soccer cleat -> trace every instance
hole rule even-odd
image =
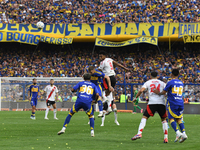
[[[43,119],[48,120],[50,119],[46,117]]]
[[[166,137],[163,142],[164,143],[168,143],[168,139]]]
[[[36,120],[36,117],[32,117],[31,115],[30,119],[35,120]]]
[[[134,114],[136,114],[136,112],[131,113]]]
[[[55,120],[60,120],[56,117],[54,117]]]
[[[181,140],[180,138],[179,143],[182,143],[183,142],[188,138],[186,134],[184,134],[181,136]]]
[[[120,125],[118,121],[116,119],[115,121],[116,125],[120,126],[118,125]]]
[[[138,134],[136,135],[132,138],[130,139],[132,140],[136,140],[142,138],[142,134]]]
[[[63,130],[60,131],[56,134],[60,135],[66,132]]]
[[[100,111],[98,117],[103,117],[103,111]]]
[[[94,137],[94,130],[91,130],[91,137]]]
[[[182,137],[182,133],[180,132],[176,134],[176,138],[174,142],[176,142]]]
[[[143,113],[143,109],[141,109],[141,113]]]
[[[103,123],[99,126],[104,126],[104,123]]]

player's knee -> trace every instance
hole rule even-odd
[[[143,117],[141,118],[148,119],[149,117],[143,115]]]
[[[117,108],[115,108],[114,107],[113,112],[117,112]]]
[[[73,116],[75,114],[73,112],[69,112],[69,115]]]

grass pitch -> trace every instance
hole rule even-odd
[[[57,133],[61,129],[68,112],[57,112],[58,121],[53,119],[53,112],[49,112],[49,120],[44,120],[44,112],[36,112],[36,120],[29,119],[31,112],[11,112],[13,111],[5,112],[1,111],[0,114],[0,149],[3,150],[50,150],[48,149],[57,150],[69,150],[67,149],[76,150],[120,150],[177,150],[198,150],[199,146],[200,132],[199,134],[200,115],[184,115],[184,117],[186,132],[189,138],[183,143],[174,143],[175,134],[172,128],[169,129],[169,143],[165,144],[163,142],[163,136],[162,125],[158,114],[155,115],[155,117],[149,119],[145,128],[143,132],[143,137],[135,141],[131,141],[131,139],[137,132],[138,128],[142,115],[143,114],[118,113],[118,120],[121,126],[117,126],[114,122],[114,117],[113,113],[106,117],[105,123],[105,127],[100,127],[101,119],[97,118],[97,113],[95,114],[96,118],[95,123],[95,137],[90,137],[90,128],[88,124],[88,117],[84,112],[80,112],[76,114],[72,117],[71,121],[66,130],[65,134],[58,136]]]

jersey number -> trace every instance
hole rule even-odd
[[[113,67],[112,62],[108,61],[110,62],[108,62],[111,70],[113,70]]]
[[[92,86],[83,85],[81,88],[81,92],[79,93],[87,93],[89,96],[89,94],[93,94],[93,90]]]
[[[174,86],[172,89],[172,93],[175,94],[177,94],[177,96],[182,96],[183,88],[183,86],[178,87]]]
[[[157,88],[155,84],[151,84],[150,86],[151,90],[152,93],[154,88],[155,89],[156,88],[160,93],[160,84],[158,84]]]

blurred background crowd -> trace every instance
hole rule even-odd
[[[0,0],[0,23],[18,23],[35,24],[40,20],[47,24],[52,23],[58,24],[59,23],[109,23],[113,25],[117,23],[128,23],[133,22],[138,23],[146,22],[144,23],[159,22],[167,23],[172,22],[199,22],[200,12],[200,1],[196,0],[16,0]]]
[[[98,53],[102,48],[96,47],[93,55],[92,51],[93,47],[93,43],[78,43],[66,46],[49,45],[44,43],[41,44],[37,50],[35,46],[16,43],[11,44],[5,42],[0,51],[0,77],[35,77],[39,78],[44,77],[81,77],[84,72],[84,68],[89,65],[94,65],[97,69],[101,61],[98,58]],[[156,70],[159,74],[158,78],[166,82],[171,79],[170,74],[173,68],[180,68],[180,74],[179,79],[183,81],[186,84],[200,84],[200,61],[199,44],[187,44],[175,43],[170,52],[168,49],[168,43],[160,43],[160,52],[156,46],[145,44],[132,45],[132,46],[116,48],[103,48],[108,53],[108,57],[112,58],[118,62],[129,68],[133,72],[126,72],[121,68],[115,67],[117,83],[122,85],[116,86],[116,99],[120,99],[120,95],[124,93],[125,87],[121,84],[124,84],[124,78],[126,83],[140,84],[138,88],[140,90],[141,85],[150,78],[151,71]],[[200,89],[198,85],[186,85],[184,91],[184,98],[189,98],[189,101],[199,101],[200,95]],[[71,96],[67,90],[70,87],[66,86],[61,88],[60,96],[62,96],[62,100],[67,101]],[[127,86],[126,90],[129,100],[131,99],[131,86]],[[144,100],[148,99],[147,92],[142,95],[140,99]],[[23,91],[21,84],[18,89],[19,93],[21,92],[21,98]],[[41,84],[41,91],[45,86]],[[28,91],[28,83],[25,90]],[[26,97],[29,95],[26,91]]]

